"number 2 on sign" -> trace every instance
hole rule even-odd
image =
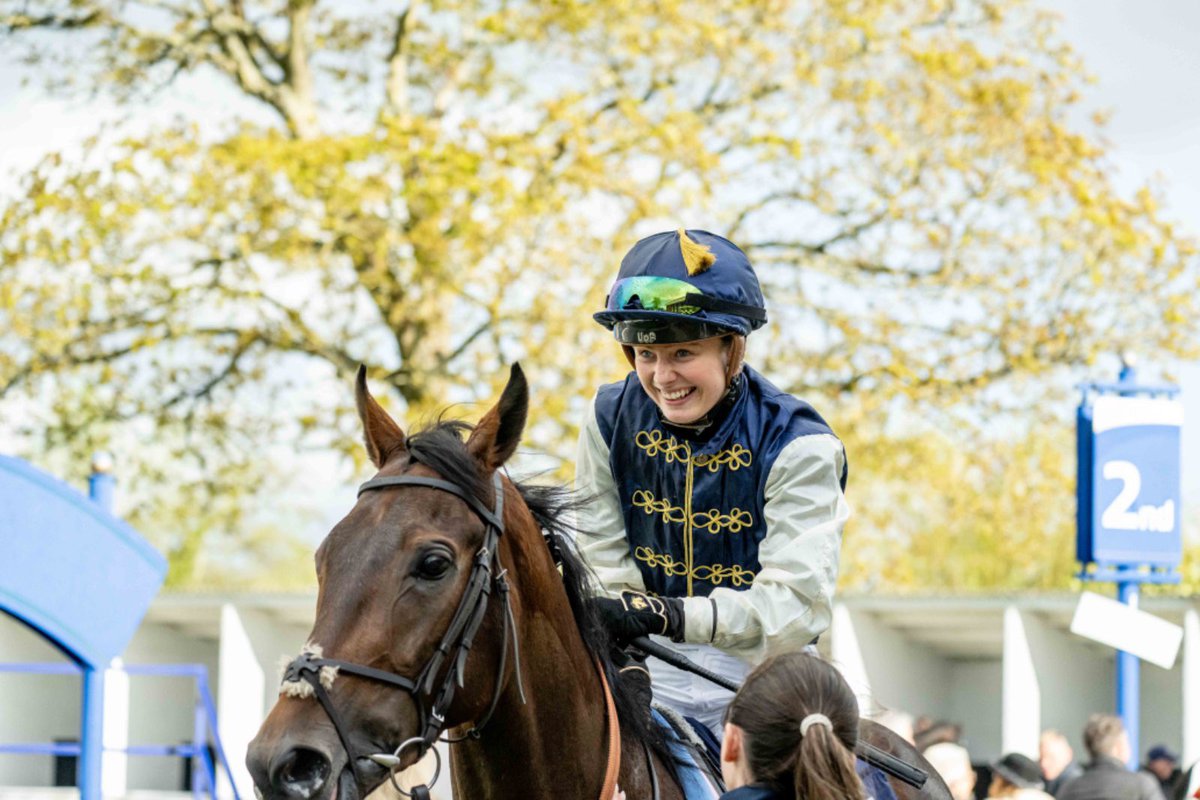
[[[1108,529],[1119,530],[1169,532],[1175,529],[1175,504],[1171,498],[1160,506],[1144,504],[1134,510],[1133,506],[1141,490],[1141,475],[1136,465],[1129,461],[1115,460],[1104,463],[1102,473],[1105,480],[1119,480],[1123,482],[1122,489],[1101,515],[1101,526]]]

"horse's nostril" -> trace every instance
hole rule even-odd
[[[330,761],[326,756],[315,750],[304,748],[297,748],[290,751],[277,765],[272,781],[274,787],[286,797],[308,799],[318,794],[329,778],[331,769]]]

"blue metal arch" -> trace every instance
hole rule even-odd
[[[0,609],[23,621],[61,649],[83,668],[83,692],[79,786],[82,800],[100,800],[100,764],[102,749],[104,668],[124,651],[166,576],[167,561],[124,522],[67,485],[20,460],[0,455]],[[104,481],[94,478],[105,495]]]
[[[0,562],[0,607],[33,627],[85,666],[101,669],[124,651],[165,577],[167,561],[129,526],[69,486],[15,458],[0,455],[0,540],[3,544]]]

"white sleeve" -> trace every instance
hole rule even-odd
[[[597,576],[602,589],[612,597],[626,589],[645,591],[642,576],[630,554],[619,497],[609,462],[609,449],[601,436],[593,405],[580,434],[577,452],[575,490],[585,502],[577,513],[577,544],[581,555]]]
[[[844,446],[833,435],[800,436],[781,451],[771,469],[765,487],[765,514],[767,533],[759,547],[760,570],[746,591],[716,587],[708,597],[685,598],[685,639],[690,642],[710,642],[731,654],[756,663],[774,653],[799,649],[829,628],[833,596],[837,579],[842,530],[851,511],[839,484],[845,462]]]

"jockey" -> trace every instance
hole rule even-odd
[[[743,362],[746,336],[767,321],[760,284],[746,255],[730,241],[702,230],[682,230],[653,235],[638,242],[623,260],[605,307],[593,317],[613,332],[633,369],[622,382],[601,386],[581,431],[577,464],[577,490],[590,501],[580,512],[578,544],[608,598],[600,601],[603,621],[619,643],[647,633],[664,636],[693,661],[736,681],[770,654],[801,649],[829,627],[842,530],[850,511],[843,494],[848,468],[843,445],[811,405],[781,390]],[[655,698],[719,732],[729,694],[703,679],[650,659]]]

